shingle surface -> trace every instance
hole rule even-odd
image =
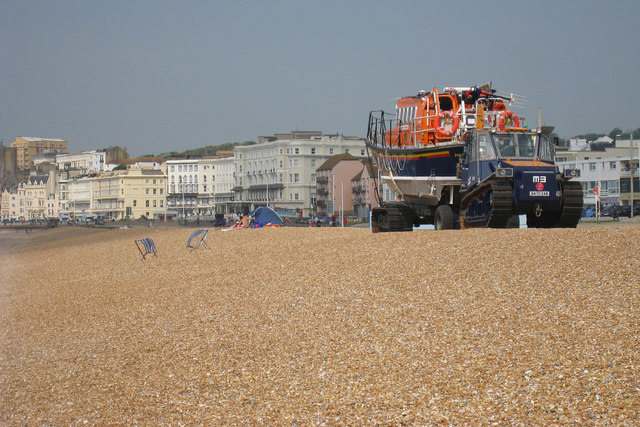
[[[450,424],[640,424],[640,226],[621,227],[583,227],[573,230],[478,230],[373,234],[367,229],[289,228],[208,232],[209,251],[190,251],[184,247],[191,229],[132,229],[70,234],[62,228],[33,237],[25,247],[25,237],[4,233],[0,268],[0,425],[144,424],[266,424],[270,425]],[[141,262],[133,240],[151,236],[158,247],[158,256]]]

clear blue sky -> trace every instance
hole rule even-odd
[[[588,132],[608,133],[613,127],[640,128],[640,1],[401,1],[179,1],[142,0],[110,1],[58,0],[25,1],[4,0],[0,5],[0,136],[7,146],[17,135],[68,139],[71,152],[122,145],[134,156],[245,140],[297,129],[364,137],[369,110],[394,108],[394,98],[437,87],[480,84],[491,81],[494,88],[527,96],[526,108],[514,110],[535,125],[537,105],[542,107],[544,124],[554,125],[561,138]]]

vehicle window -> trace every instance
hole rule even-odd
[[[505,157],[516,156],[516,149],[515,144],[513,140],[512,135],[508,134],[496,134],[495,136],[496,146],[499,152],[500,156]]]
[[[553,148],[551,142],[551,138],[545,135],[541,135],[539,139],[539,144],[538,155],[540,160],[552,162],[553,160]]]
[[[478,144],[477,142],[478,150],[478,159],[483,160],[495,158],[495,154],[493,148],[487,135],[481,133],[478,137]]]
[[[518,152],[517,157],[533,157],[534,155],[535,139],[535,135],[529,134],[517,134],[518,144]]]

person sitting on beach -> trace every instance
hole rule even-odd
[[[241,228],[249,228],[250,224],[250,220],[252,219],[248,214],[244,214],[244,215],[241,220]]]

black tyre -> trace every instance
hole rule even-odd
[[[507,222],[506,228],[519,228],[520,226],[520,220],[519,215],[512,215]]]
[[[445,230],[454,229],[455,222],[454,213],[451,207],[447,205],[441,205],[436,209],[434,221],[434,225],[436,230]]]

